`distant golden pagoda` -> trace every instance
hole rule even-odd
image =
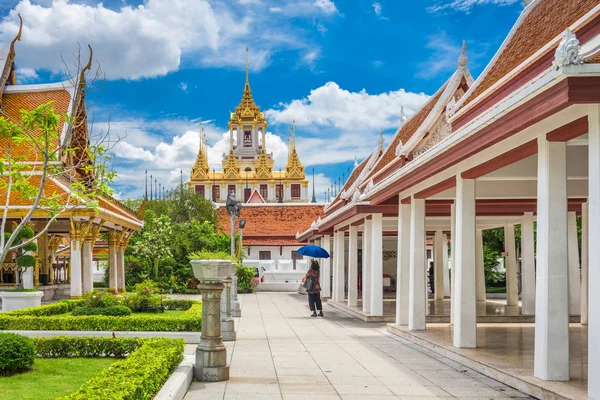
[[[246,48],[246,77],[241,102],[230,115],[228,126],[230,134],[229,152],[222,156],[222,171],[210,170],[208,156],[206,137],[202,126],[200,133],[200,144],[196,160],[192,168],[188,185],[199,194],[216,202],[225,202],[228,193],[234,193],[237,198],[245,202],[309,202],[308,181],[305,175],[305,171],[297,152],[294,128],[292,126],[290,134],[288,162],[285,170],[274,171],[273,153],[266,153],[266,133],[268,125],[264,114],[254,100],[249,82],[248,61],[248,48]]]

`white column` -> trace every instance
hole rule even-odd
[[[443,245],[442,249],[443,255],[443,271],[444,277],[443,275],[444,285],[444,292],[445,296],[449,296],[451,294],[450,283],[449,269],[448,258],[448,235],[443,233],[442,237]]]
[[[588,269],[589,293],[593,293],[588,300],[588,396],[593,399],[600,399],[600,296],[598,295],[600,278],[600,151],[600,108],[597,104],[592,106],[592,111],[589,115],[588,146],[588,236]]]
[[[580,315],[581,309],[581,280],[580,269],[579,250],[577,232],[577,219],[575,212],[568,212],[568,218],[567,222],[568,232],[568,264],[569,272],[568,276],[569,284],[569,315]]]
[[[424,330],[426,326],[426,312],[427,302],[426,279],[426,256],[425,225],[425,200],[412,198],[411,203],[410,249],[409,296],[409,318],[408,325],[410,330]]]
[[[439,230],[435,232],[434,241],[434,295],[436,300],[444,300],[444,287],[443,264],[443,232]]]
[[[451,267],[451,274],[450,278],[451,282],[450,316],[451,324],[454,324],[455,307],[456,273],[456,268],[455,266],[456,258],[456,205],[454,202],[451,206]]]
[[[485,302],[486,300],[485,268],[484,264],[483,237],[483,232],[481,229],[477,229],[476,232],[475,251],[476,249],[476,298],[477,302]]]
[[[410,267],[411,239],[410,241],[411,219],[411,204],[405,204],[399,203],[398,231],[397,271],[396,294],[396,324],[401,325],[408,325],[409,315]]]
[[[331,297],[331,258],[327,258],[322,260],[320,279],[321,277],[321,284],[322,292],[323,297]],[[321,243],[321,247],[331,254],[331,240],[330,235],[324,235]]]
[[[93,258],[92,249],[92,242],[84,239],[82,246],[82,252],[81,256],[82,260],[82,287],[83,293],[87,293],[93,291],[93,269],[92,262]]]
[[[70,247],[70,251],[71,257],[70,261],[71,265],[70,276],[70,298],[80,298],[82,295],[82,258],[81,245],[82,243],[80,239],[73,236],[71,236]]]
[[[337,238],[336,247],[336,257],[335,263],[336,267],[334,273],[334,301],[341,302],[345,300],[345,231],[338,231],[336,234]]]
[[[358,226],[350,226],[349,233],[349,246],[348,269],[348,306],[353,307],[358,305]]]
[[[505,249],[506,255],[505,259],[506,277],[507,306],[518,306],[519,302],[518,295],[518,281],[517,276],[516,253],[514,226],[506,224],[504,228]]]
[[[363,243],[363,257],[362,280],[362,302],[363,312],[367,313],[371,313],[371,287],[370,289],[371,281],[371,256],[372,224],[372,219],[365,219],[364,229],[362,237]]]
[[[522,261],[521,266],[522,296],[522,315],[534,315],[535,311],[535,255],[534,240],[533,217],[533,213],[529,212],[524,214],[521,226],[521,257]]]
[[[588,262],[588,234],[589,230],[588,223],[588,203],[584,202],[582,205],[582,210],[581,219],[582,223],[581,230],[582,234],[581,247],[581,324],[586,325],[588,324],[588,305],[589,281],[588,277],[589,273]]]
[[[371,300],[371,315],[376,316],[383,316],[383,218],[382,214],[372,214],[371,245]]]
[[[569,330],[568,299],[567,212],[566,147],[565,142],[547,142],[544,137],[538,138],[537,245],[535,334],[534,369],[534,376],[543,380],[551,380],[564,381],[569,379]],[[589,381],[593,382],[591,375]]]
[[[125,278],[125,272],[124,257],[125,247],[119,246],[117,249],[117,260],[118,276],[117,291],[124,292],[126,287]]]
[[[476,313],[476,271],[475,260],[476,256],[475,245],[476,216],[475,209],[475,179],[463,179],[459,174],[457,178],[456,193],[456,254],[455,258],[456,268],[454,330],[453,345],[458,348],[475,348],[477,332]]]
[[[109,288],[114,291],[118,291],[118,271],[117,264],[118,266],[117,253],[118,233],[112,231],[108,233],[108,250],[109,252],[108,257],[109,279]]]

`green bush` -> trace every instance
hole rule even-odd
[[[78,307],[73,310],[72,313],[73,316],[94,315],[117,316],[127,316],[131,315],[131,309],[125,306],[98,307],[89,307],[85,306],[83,307]]]
[[[127,356],[137,349],[143,343],[144,339],[136,338],[89,337],[76,337],[58,336],[60,337],[40,338],[34,338],[35,351],[38,357],[46,358],[59,357],[112,357],[123,358]]]
[[[0,330],[70,330],[93,331],[156,331],[179,332],[197,332],[201,331],[202,313],[202,302],[194,302],[192,306],[182,315],[178,317],[141,317],[133,315],[126,317],[104,316],[99,315],[74,317],[68,316],[53,316],[49,312],[37,314],[27,314],[23,313],[14,315],[20,311],[0,313]],[[65,308],[72,307],[71,309],[61,309],[62,312],[55,312],[52,314],[60,314],[72,311],[76,306],[77,302],[65,302]],[[43,306],[27,310],[37,310],[48,306]],[[54,303],[53,306],[61,303]]]
[[[164,300],[162,304],[165,310],[172,310],[185,311],[190,309],[196,302],[191,300]]]
[[[188,255],[189,260],[228,260],[233,261],[234,258],[228,253],[223,251],[211,252],[205,251],[200,252],[195,252]]]
[[[34,343],[30,338],[21,335],[10,333],[0,333],[0,375],[8,375],[29,370],[33,366],[35,354]]]
[[[104,289],[108,288],[108,286],[105,282],[101,281],[103,282],[93,282],[93,287],[96,288],[104,288]]]
[[[86,293],[82,295],[84,307],[94,308],[111,307],[119,305],[123,301],[120,297],[113,294],[109,291],[105,291],[101,292],[95,289],[91,292]]]
[[[125,359],[116,362],[86,383],[77,391],[67,396],[58,399],[63,400],[81,400],[128,399],[151,399],[160,389],[164,383],[183,359],[185,340],[179,340],[159,338],[145,339],[141,346]]]
[[[1,318],[5,316],[13,317],[30,316],[35,317],[50,316],[67,313],[73,311],[75,308],[83,305],[82,300],[64,300],[52,304],[6,312],[0,313]]]
[[[253,292],[254,286],[252,283],[252,279],[255,275],[255,269],[250,267],[244,267],[240,262],[236,269],[236,275],[238,279],[238,291],[243,293],[246,292]]]

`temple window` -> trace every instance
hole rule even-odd
[[[228,195],[235,195],[236,193],[236,185],[228,185]]]
[[[244,147],[252,147],[252,135],[251,131],[244,131]]]
[[[205,198],[205,186],[203,185],[195,185],[195,190],[196,194],[197,194]]]
[[[259,260],[271,260],[271,251],[259,251]]]
[[[263,199],[267,200],[268,196],[268,185],[266,184],[261,184],[260,187],[260,194],[263,198]]]
[[[277,199],[283,198],[283,185],[281,184],[277,184],[276,187],[276,195]]]
[[[252,189],[250,188],[245,188],[244,191],[244,202],[248,202],[249,199],[251,195]]]
[[[219,200],[220,196],[220,186],[218,185],[213,185],[212,190],[212,198],[213,202],[215,202]]]
[[[291,187],[291,196],[293,199],[297,199],[301,198],[301,185],[299,184],[292,184]]]

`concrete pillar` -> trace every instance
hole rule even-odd
[[[582,205],[582,212],[581,219],[582,223],[581,228],[582,235],[581,246],[581,316],[581,324],[586,325],[588,324],[588,302],[589,286],[588,249],[588,234],[589,230],[588,219],[588,203],[584,202]]]
[[[521,266],[522,296],[522,315],[534,315],[535,311],[535,255],[534,238],[533,217],[533,213],[529,212],[524,214],[521,226],[521,257],[522,261]]]
[[[371,244],[372,238],[372,219],[365,219],[363,235],[363,255],[362,282],[361,289],[362,287],[362,302],[363,312],[367,313],[371,313],[371,287],[370,289],[371,281],[371,252],[372,248]]]
[[[231,311],[231,288],[232,280],[230,276],[222,281],[224,286],[220,300],[221,322],[221,329],[223,341],[236,341],[236,335],[234,322]]]
[[[321,280],[322,296],[327,298],[331,297],[331,258],[327,259],[323,259],[321,266],[321,272],[320,276]],[[324,235],[321,243],[321,247],[331,254],[331,239],[330,235]]]
[[[410,330],[424,330],[426,323],[427,293],[426,288],[426,257],[425,226],[425,200],[412,198],[411,203],[410,251],[409,296],[409,318],[408,325]]]
[[[568,275],[569,285],[569,315],[580,315],[581,309],[581,279],[580,270],[579,249],[577,233],[577,220],[575,212],[568,212],[567,226],[568,230],[568,267],[569,271]]]
[[[117,277],[117,290],[120,292],[125,292],[126,288],[125,277],[125,263],[124,258],[125,246],[119,246],[117,249],[117,268],[118,272]]]
[[[108,234],[108,249],[109,253],[108,257],[109,279],[109,289],[116,291],[118,290],[118,265],[117,254],[118,236],[118,232],[114,231],[110,231]]]
[[[455,257],[456,269],[455,295],[456,297],[454,315],[454,328],[453,345],[458,348],[475,348],[477,332],[476,313],[476,269],[475,260],[476,256],[475,245],[476,216],[475,205],[475,179],[463,179],[459,174],[457,178],[456,193],[456,253]]]
[[[349,245],[348,268],[348,306],[354,307],[358,305],[358,226],[350,226],[349,231]]]
[[[519,302],[518,295],[518,288],[516,248],[515,242],[514,225],[510,225],[506,224],[504,228],[505,250],[506,255],[505,259],[506,277],[507,306],[518,306]]]
[[[444,286],[443,263],[443,234],[440,230],[435,232],[434,241],[434,295],[436,300],[444,300]]]
[[[476,302],[486,302],[486,287],[485,276],[484,255],[483,236],[483,232],[481,229],[477,229],[476,232],[475,244],[476,256]]]
[[[456,254],[456,205],[454,202],[451,206],[451,271],[450,282],[451,286],[450,313],[450,318],[451,324],[454,324],[455,305],[456,275],[456,266],[455,268]]]
[[[88,236],[83,240],[82,249],[82,271],[83,293],[88,293],[93,291],[93,243]]]
[[[396,296],[396,324],[401,325],[408,325],[409,317],[409,303],[410,281],[410,268],[411,238],[410,234],[411,228],[411,204],[405,204],[399,203],[398,231],[397,271]]]
[[[569,379],[569,351],[568,278],[567,215],[566,142],[549,142],[543,137],[538,138],[537,246],[535,334],[534,367],[534,376],[543,380],[565,381]]]
[[[345,232],[343,231],[336,232],[334,237],[335,243],[335,266],[333,279],[334,279],[333,297],[333,301],[342,302],[345,300]]]
[[[451,295],[450,282],[449,270],[448,255],[448,235],[443,233],[442,238],[443,245],[442,248],[442,253],[443,271],[444,293],[445,297]]]
[[[71,253],[70,262],[70,297],[73,299],[81,298],[82,294],[82,254],[81,249],[82,245],[82,241],[79,235],[71,233],[70,240],[70,255]]]
[[[383,214],[372,214],[371,245],[371,283],[370,287],[371,291],[371,315],[376,316],[383,316]]]
[[[592,294],[588,299],[588,397],[595,399],[600,399],[600,298],[598,294],[600,287],[600,180],[600,106],[596,105],[590,106],[591,111],[588,117],[589,128],[588,133],[588,226],[587,237],[588,241],[588,277],[589,286],[588,293]]]

